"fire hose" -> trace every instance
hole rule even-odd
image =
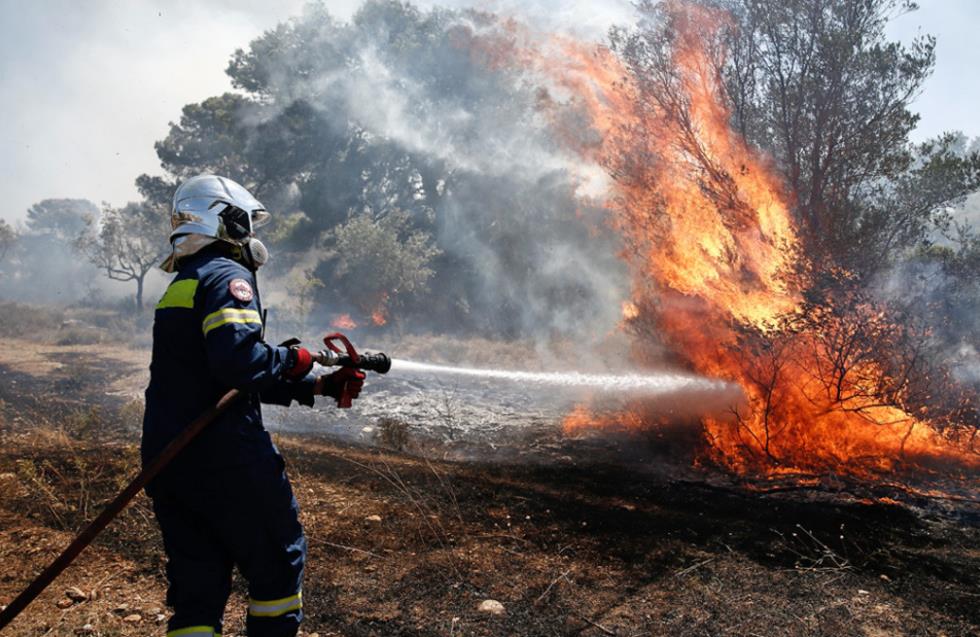
[[[231,389],[209,408],[186,427],[110,502],[100,514],[81,531],[61,554],[24,589],[0,614],[0,631],[4,628],[63,572],[111,521],[129,504],[132,499],[180,453],[199,433],[236,403],[244,395],[238,389]],[[391,368],[391,359],[383,353],[359,354],[345,335],[335,332],[323,338],[327,349],[313,355],[313,360],[323,366],[352,368],[386,374]],[[337,399],[339,408],[350,408],[352,401],[345,382]],[[340,342],[345,348],[340,348],[335,342]]]

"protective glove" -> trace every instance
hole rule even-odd
[[[312,369],[314,361],[311,352],[305,348],[293,343],[299,343],[294,338],[286,343],[291,343],[286,357],[283,375],[287,380],[298,380],[304,378]]]
[[[351,406],[351,401],[358,397],[366,377],[365,372],[349,367],[344,367],[328,375],[324,375],[317,378],[314,385],[314,394],[335,398],[338,406],[344,408]]]

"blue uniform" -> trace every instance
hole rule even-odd
[[[284,375],[292,363],[290,349],[268,345],[262,340],[263,318],[254,273],[213,247],[182,260],[178,273],[157,306],[153,330],[153,348],[141,450],[145,464],[158,454],[180,431],[233,387],[246,395],[207,428],[152,482],[148,489],[162,532],[168,559],[168,603],[174,608],[167,637],[210,637],[221,633],[223,612],[229,593],[233,565],[237,565],[249,585],[248,634],[253,637],[294,636],[302,618],[301,584],[306,547],[295,501],[282,460],[262,422],[260,402],[288,405],[293,401],[313,405],[313,376],[291,382]]]

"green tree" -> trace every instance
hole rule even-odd
[[[73,242],[83,233],[90,222],[99,216],[99,208],[90,201],[83,199],[45,199],[29,207],[27,214],[27,229],[31,234],[48,236],[63,241]]]
[[[188,106],[157,149],[166,173],[159,181],[165,184],[202,171],[221,171],[249,186],[274,213],[272,224],[261,231],[277,255],[270,267],[275,274],[310,265],[306,255],[315,254],[330,231],[362,215],[379,221],[396,211],[407,216],[406,231],[428,234],[443,252],[426,266],[433,271],[430,292],[413,300],[405,296],[402,311],[424,319],[429,326],[454,330],[473,329],[511,334],[567,328],[591,308],[619,295],[609,276],[596,276],[596,270],[622,272],[610,236],[598,237],[588,216],[562,161],[548,161],[560,153],[541,118],[541,94],[522,70],[497,65],[481,39],[494,30],[506,42],[512,35],[507,26],[486,12],[437,9],[424,11],[404,1],[367,0],[348,22],[333,19],[322,2],[311,3],[300,16],[269,30],[235,53],[226,71],[238,95],[222,95]],[[329,260],[315,271],[330,286]],[[609,258],[595,256],[598,241],[609,248]],[[317,297],[324,305],[334,301],[324,289]],[[571,220],[569,210],[583,211]]]
[[[252,137],[252,131],[247,123],[250,117],[258,115],[258,105],[242,95],[227,93],[204,100],[200,103],[184,105],[179,123],[171,123],[168,136],[155,144],[155,149],[164,169],[178,181],[203,173],[214,173],[233,179],[258,195],[262,195],[263,183],[262,169],[266,163],[249,156],[249,141]],[[267,158],[271,163],[275,158]]]
[[[17,238],[17,232],[4,220],[0,219],[0,264],[4,260],[7,255],[16,242]]]
[[[330,286],[330,291],[334,298],[346,299],[364,316],[371,316],[374,312],[386,317],[389,310],[400,308],[406,299],[426,292],[433,273],[431,262],[441,251],[432,244],[428,234],[412,229],[407,215],[401,211],[394,211],[379,219],[367,214],[356,215],[330,232],[328,242],[332,257],[320,269],[326,272],[318,277]]]

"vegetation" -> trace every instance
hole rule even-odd
[[[741,333],[735,351],[758,382],[763,412],[787,402],[786,356],[799,360],[800,341],[813,342],[813,360],[803,366],[809,386],[827,389],[816,401],[840,412],[853,412],[854,396],[841,395],[841,386],[860,387],[864,404],[899,407],[904,413],[928,415],[933,423],[953,423],[976,430],[980,425],[976,375],[956,373],[956,354],[975,339],[976,321],[968,317],[979,292],[976,274],[962,267],[976,259],[977,238],[972,229],[956,222],[952,212],[980,187],[980,152],[967,148],[962,136],[950,134],[916,145],[908,139],[918,120],[910,105],[934,67],[935,38],[924,35],[906,46],[886,39],[885,26],[898,13],[915,9],[914,3],[898,0],[704,0],[684,3],[645,1],[640,7],[646,19],[639,28],[615,30],[612,42],[638,88],[638,109],[655,108],[673,118],[696,139],[695,122],[675,56],[684,34],[698,33],[716,71],[733,127],[772,161],[788,192],[803,245],[799,272],[785,273],[804,294],[803,315],[788,316],[780,334]],[[704,184],[724,207],[733,179],[709,157],[692,150]],[[621,163],[651,161],[631,148]]]
[[[35,235],[53,237],[63,241],[71,241],[77,239],[84,231],[88,222],[98,217],[100,211],[92,202],[82,199],[45,199],[29,207],[27,214],[27,225],[29,232]]]
[[[500,439],[520,461],[502,464],[419,458],[286,433],[280,440],[310,546],[304,583],[305,633],[363,636],[404,634],[441,635],[757,634],[762,635],[976,635],[980,615],[976,604],[977,528],[935,507],[925,516],[895,505],[889,490],[867,492],[867,500],[809,500],[719,488],[603,462],[605,454],[622,455],[614,446],[554,447],[549,462],[534,461],[522,435]],[[102,355],[75,352],[73,361],[94,368],[81,390],[54,393],[41,402],[23,388],[62,387],[77,374],[76,365],[45,369],[41,375],[17,374],[17,385],[0,383],[0,557],[6,568],[0,580],[0,599],[10,600],[67,545],[74,533],[116,494],[139,468],[139,451],[133,442],[141,407],[111,390],[115,377],[137,375],[143,363],[105,365]],[[162,542],[148,497],[143,494],[5,631],[5,635],[162,635],[168,614]],[[244,635],[248,591],[237,576],[225,618],[225,634]],[[378,441],[395,449],[407,443],[405,422],[378,423]],[[479,605],[490,597],[504,605],[502,616],[482,612]],[[76,401],[82,398],[103,408],[80,409]]]
[[[0,262],[1,264],[15,243],[17,238],[17,232],[5,221],[0,218]]]
[[[321,269],[329,279],[334,296],[351,296],[355,305],[363,315],[375,314],[375,321],[383,321],[389,310],[403,307],[407,300],[423,295],[428,291],[428,283],[434,273],[429,265],[440,250],[433,245],[429,235],[411,227],[408,215],[400,211],[394,211],[382,219],[376,219],[364,214],[353,217],[330,232],[328,241],[331,248],[331,258],[326,259]]]
[[[166,240],[169,214],[163,209],[144,203],[130,203],[120,208],[105,207],[99,227],[91,223],[76,245],[81,252],[110,279],[118,281],[132,281],[136,284],[135,303],[137,311],[142,310],[144,283],[147,273],[158,264],[167,250]]]
[[[59,302],[74,301],[87,295],[95,274],[78,256],[73,248],[87,225],[99,217],[99,208],[91,201],[79,199],[43,199],[29,208],[24,228],[15,230],[5,223],[0,224],[0,259],[3,263],[3,275],[0,279],[0,296],[31,302]]]
[[[494,18],[484,14],[437,9],[425,13],[410,4],[386,0],[368,0],[348,24],[336,21],[322,4],[311,4],[301,16],[270,30],[234,55],[226,71],[239,93],[218,95],[184,107],[181,117],[156,147],[165,175],[140,179],[163,191],[185,177],[202,172],[224,173],[252,190],[275,213],[273,225],[263,231],[276,255],[269,269],[276,275],[312,269],[325,286],[311,290],[314,305],[333,314],[349,313],[361,324],[381,305],[397,311],[398,320],[442,331],[509,334],[548,330],[571,314],[583,315],[606,285],[593,284],[592,268],[620,269],[613,247],[602,260],[594,257],[596,243],[614,243],[598,224],[585,223],[589,209],[575,198],[575,184],[559,169],[543,167],[534,162],[543,144],[541,126],[532,127],[538,95],[514,72],[494,67],[463,51],[461,38],[474,27],[493,26]],[[568,263],[555,262],[556,253]]]
[[[513,45],[510,28],[484,12],[438,9],[426,11],[396,0],[367,0],[347,23],[334,19],[323,3],[312,3],[301,15],[266,32],[233,55],[226,70],[235,90],[188,104],[155,147],[164,172],[137,178],[142,200],[100,213],[89,201],[48,199],[30,208],[26,229],[15,241],[10,226],[0,226],[0,256],[7,253],[2,289],[45,290],[31,278],[39,259],[62,258],[62,272],[91,284],[64,246],[73,242],[110,279],[133,282],[137,307],[142,307],[144,278],[164,252],[169,199],[178,181],[202,172],[222,173],[244,184],[277,214],[265,234],[275,255],[268,272],[285,283],[299,318],[351,314],[359,325],[383,320],[449,334],[528,338],[590,331],[601,307],[605,326],[616,324],[629,279],[617,256],[620,238],[602,224],[604,212],[581,197],[541,113],[556,100],[517,64],[500,63],[492,47]],[[980,185],[980,152],[955,133],[915,145],[908,139],[918,120],[911,105],[935,65],[935,39],[925,35],[906,45],[887,39],[888,21],[915,6],[905,0],[644,0],[639,5],[644,21],[612,32],[611,44],[640,93],[638,102],[685,110],[670,49],[691,7],[708,10],[723,27],[704,31],[704,46],[712,53],[734,129],[772,161],[793,200],[793,212],[815,272],[794,273],[806,282],[806,304],[815,322],[841,313],[826,299],[861,299],[862,312],[840,316],[884,362],[900,370],[910,348],[927,354],[945,368],[928,374],[980,389],[976,350],[979,240],[954,212]],[[910,328],[879,349],[876,321],[862,321],[863,311]],[[965,413],[960,400],[945,413]],[[649,162],[649,157],[631,156],[625,162]]]

